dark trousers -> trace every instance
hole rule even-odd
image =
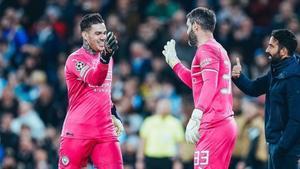
[[[290,153],[289,153],[282,155],[278,156],[273,154],[274,150],[274,149],[276,146],[276,144],[269,144],[269,156],[268,165],[268,169],[300,169],[300,154]]]
[[[171,159],[172,158],[165,157],[167,158],[160,158],[146,157],[145,160],[145,168],[148,169],[172,169],[173,163]]]

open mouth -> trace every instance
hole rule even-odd
[[[266,55],[268,59],[272,59],[272,55],[270,53],[266,52],[265,55]]]

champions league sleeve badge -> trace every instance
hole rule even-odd
[[[75,65],[77,71],[81,71],[85,66],[85,63],[81,62],[82,61],[77,61]]]

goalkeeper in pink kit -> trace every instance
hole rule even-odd
[[[83,41],[83,46],[68,57],[65,67],[65,75],[68,92],[69,105],[67,114],[64,123],[61,135],[59,154],[59,169],[80,169],[87,166],[88,160],[92,161],[94,168],[101,169],[122,169],[123,165],[120,147],[118,141],[117,136],[123,128],[121,123],[115,116],[111,114],[113,105],[111,99],[112,66],[113,66],[112,56],[117,48],[117,41],[112,32],[107,32],[104,21],[100,15],[96,13],[84,15],[81,21],[80,25]]]
[[[227,169],[229,165],[237,134],[237,127],[233,115],[232,106],[233,102],[231,88],[231,65],[226,50],[213,38],[213,32],[215,28],[216,21],[216,17],[213,11],[206,8],[199,7],[191,11],[187,16],[187,22],[189,41],[189,45],[198,47],[190,69],[186,68],[177,57],[175,49],[175,41],[170,39],[164,47],[163,54],[166,58],[166,62],[171,66],[173,70],[184,83],[192,89],[194,101],[194,109],[186,128],[185,138],[188,143],[196,144],[196,149],[194,155],[194,169]]]

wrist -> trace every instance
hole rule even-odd
[[[103,54],[100,56],[100,62],[104,64],[108,64],[110,60],[111,56],[111,54],[107,53]]]
[[[180,63],[180,60],[178,58],[174,59],[176,58],[170,60],[170,64],[168,65],[170,65],[172,69],[179,63]]]
[[[199,109],[196,109],[196,107],[193,111],[192,115],[191,116],[192,119],[200,120],[202,117],[203,113],[204,112]]]

